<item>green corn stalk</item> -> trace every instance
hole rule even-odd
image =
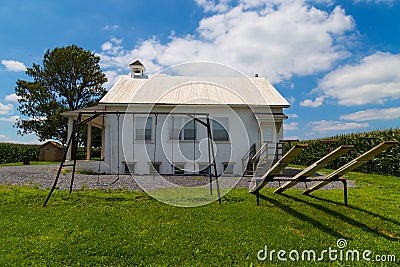
[[[331,139],[337,141],[331,145],[333,149],[342,145],[354,145],[354,149],[337,159],[327,166],[327,168],[334,169],[338,168],[377,145],[383,141],[395,140],[400,141],[400,129],[390,129],[386,130],[378,130],[370,132],[361,133],[345,134],[339,135],[323,139]],[[385,152],[379,154],[364,165],[354,170],[360,172],[399,176],[400,178],[400,145],[396,145]],[[293,164],[308,166],[319,159],[330,151],[330,147],[327,143],[321,142],[321,138],[314,140],[307,140],[299,142],[309,144],[308,148],[293,161]],[[365,139],[365,137],[375,137],[380,139]],[[290,149],[287,143],[285,148],[287,152]]]

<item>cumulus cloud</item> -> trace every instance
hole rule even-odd
[[[0,140],[4,140],[8,138],[4,135],[0,134]]]
[[[161,69],[160,65],[152,62],[158,55],[158,50],[160,50],[157,46],[156,41],[152,39],[145,41],[138,47],[131,50],[127,50],[121,45],[122,41],[121,39],[114,38],[102,44],[102,51],[98,55],[102,58],[100,63],[103,69],[107,69],[121,74],[125,74],[129,72],[128,65],[136,59],[140,59],[150,73],[156,73]]]
[[[229,0],[195,0],[196,3],[200,6],[207,12],[222,12],[226,11],[229,7]]]
[[[14,109],[12,104],[5,104],[7,105],[0,103],[0,115],[6,115],[12,113]]]
[[[12,60],[3,60],[2,59],[1,64],[3,64],[8,71],[18,72],[22,71],[26,71],[26,67],[24,63],[18,61]]]
[[[119,27],[119,25],[105,25],[103,28],[103,30],[108,31],[113,30],[117,30]]]
[[[289,123],[285,123],[284,125],[284,129],[285,131],[296,130],[298,129],[298,125],[300,125],[296,122],[293,122]]]
[[[2,121],[13,122],[13,123],[20,119],[20,116],[14,115],[16,116],[6,117],[0,117],[0,121]]]
[[[109,70],[108,71],[104,71],[105,75],[106,75],[108,80],[107,81],[104,85],[104,87],[108,89],[112,87],[117,81],[121,76],[117,71],[113,71]]]
[[[315,100],[307,99],[301,102],[300,101],[300,106],[308,107],[312,107],[315,108],[321,106],[323,104],[324,98],[322,95],[321,97],[317,97]]]
[[[379,4],[381,3],[388,4],[392,4],[396,2],[396,0],[354,0],[354,3],[358,4],[363,3],[375,3]]]
[[[357,121],[362,121],[383,120],[391,120],[400,118],[400,107],[392,107],[394,108],[378,109],[370,109],[349,114],[342,115],[341,114],[340,119]]]
[[[341,131],[342,131],[359,129],[366,128],[370,125],[367,123],[362,123],[346,122],[334,121],[322,120],[320,121],[310,122],[311,130],[319,132]]]
[[[103,68],[112,68],[126,71],[129,63],[135,59],[141,59],[150,73],[158,71],[164,67],[191,61],[209,61],[221,63],[242,71],[246,74],[252,76],[256,73],[267,77],[270,81],[275,83],[290,78],[294,75],[309,75],[329,70],[337,60],[347,57],[349,53],[346,48],[346,36],[354,30],[355,25],[352,17],[346,14],[343,8],[338,6],[329,11],[324,11],[312,6],[305,1],[298,0],[286,1],[274,1],[270,4],[259,5],[261,1],[241,1],[235,6],[230,6],[228,1],[197,0],[198,4],[210,10],[220,5],[219,12],[211,14],[200,21],[196,32],[183,36],[172,35],[168,42],[163,43],[156,37],[143,41],[131,49],[122,48],[120,44],[112,40],[104,43],[100,54]]]
[[[113,48],[113,44],[111,42],[107,41],[108,42],[103,43],[101,47],[102,50],[104,51],[108,51],[112,49]]]
[[[5,98],[6,101],[11,102],[19,102],[17,101],[21,98],[14,93],[13,94],[7,95]]]
[[[293,135],[295,136],[285,136],[285,139],[288,140],[293,140],[293,141],[301,139],[298,137],[300,136]]]
[[[398,100],[400,97],[400,54],[396,54],[377,52],[375,54],[365,57],[360,63],[352,65],[345,65],[329,73],[319,82],[317,90],[322,92],[326,96],[337,100],[338,104],[348,106],[354,105],[375,104],[383,104],[389,100]]]
[[[46,121],[47,119],[47,117],[43,116],[40,116],[36,117],[30,117],[29,120],[32,121]]]

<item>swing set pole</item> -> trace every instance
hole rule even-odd
[[[212,159],[212,163],[210,166],[212,165],[213,166],[216,184],[218,196],[218,200],[219,204],[222,204],[220,192],[218,177],[217,168],[216,164],[215,157],[214,147],[212,141],[213,141],[211,129],[210,124],[210,120],[208,114],[207,117],[207,127],[209,147],[209,151],[211,150]],[[212,179],[211,171],[210,169],[210,179]],[[210,184],[211,186],[211,183]]]

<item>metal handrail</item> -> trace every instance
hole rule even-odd
[[[248,166],[247,166],[249,162],[253,156],[254,155],[251,155],[256,153],[256,144],[254,143],[245,154],[242,158],[242,171],[245,172]]]
[[[265,142],[255,154],[251,159],[253,166],[253,172],[255,172],[260,161],[263,161],[268,158],[268,144],[273,142]]]
[[[260,156],[264,151],[267,151],[268,145],[268,144],[272,142],[265,142],[255,154],[250,160],[256,160],[256,158]]]

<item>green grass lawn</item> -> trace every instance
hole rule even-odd
[[[350,173],[349,178],[357,181],[357,188],[349,188],[349,206],[343,206],[343,194],[341,190],[317,191],[310,197],[301,195],[299,190],[290,189],[283,195],[272,194],[273,189],[263,189],[260,206],[256,206],[256,198],[244,189],[234,189],[223,199],[222,206],[216,203],[194,208],[182,208],[166,205],[142,193],[122,191],[93,191],[89,190],[75,191],[71,196],[65,191],[55,191],[46,208],[41,207],[48,192],[32,188],[0,186],[0,266],[22,266],[26,265],[41,266],[190,266],[326,266],[332,263],[326,254],[325,261],[278,261],[275,253],[272,260],[259,261],[256,254],[262,249],[291,251],[316,250],[318,258],[322,250],[337,249],[336,243],[339,238],[347,239],[347,247],[342,250],[372,251],[371,260],[377,255],[395,255],[397,262],[385,262],[382,266],[398,266],[400,262],[400,178],[396,177]],[[337,260],[332,264],[338,266],[364,266],[369,262]],[[370,266],[381,266],[381,262],[370,262]]]

